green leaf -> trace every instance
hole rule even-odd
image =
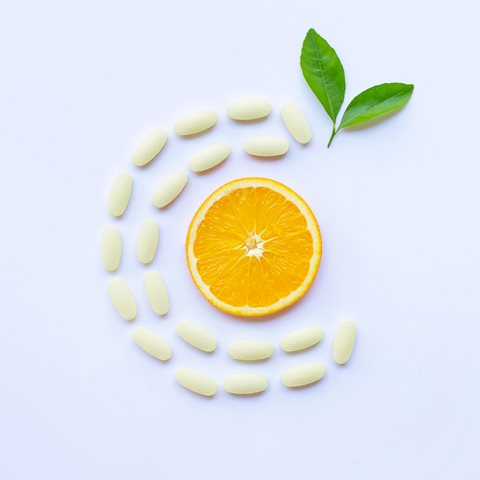
[[[375,118],[400,108],[406,105],[412,95],[414,89],[413,85],[398,83],[385,83],[368,89],[356,96],[348,106],[344,114],[337,132],[342,128],[348,127],[369,121]]]
[[[343,67],[334,49],[328,44],[326,40],[316,33],[314,29],[310,29],[307,34],[303,43],[300,62],[303,74],[308,84],[334,123],[343,102],[345,94],[345,76]]]

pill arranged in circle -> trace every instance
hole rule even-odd
[[[167,132],[159,127],[146,136],[138,145],[132,155],[132,160],[135,165],[140,166],[144,166],[154,159],[163,148],[168,138]]]
[[[336,363],[341,364],[345,364],[349,359],[353,350],[356,334],[356,328],[354,323],[350,320],[346,320],[340,324],[336,334],[333,346],[333,357]]]
[[[250,155],[262,157],[273,157],[280,156],[288,152],[289,146],[288,141],[282,138],[271,136],[259,136],[257,137],[251,137],[244,142],[244,150]]]
[[[227,392],[237,395],[250,395],[264,392],[268,386],[268,379],[261,374],[244,373],[226,377],[224,387]],[[189,168],[196,173],[203,172],[214,167],[227,159],[231,152],[230,146],[223,141],[202,149],[190,158]],[[157,156],[166,144],[168,136],[166,131],[160,128],[151,132],[139,143],[132,155],[133,164],[144,167]],[[269,136],[249,137],[244,144],[244,150],[250,155],[262,157],[277,157],[285,154],[289,148],[288,141],[284,138]],[[263,119],[271,113],[272,106],[267,100],[250,99],[230,103],[226,112],[233,120],[244,121]],[[240,361],[259,361],[267,359],[273,354],[274,348],[269,342],[257,340],[244,340],[232,344],[229,349],[230,357]],[[117,227],[109,226],[103,232],[101,244],[101,257],[104,268],[112,273],[118,269],[122,254],[122,242]],[[321,327],[313,326],[291,332],[280,340],[280,347],[287,353],[300,352],[320,342],[324,336]],[[152,196],[152,203],[158,208],[164,208],[179,195],[188,181],[188,175],[179,169],[164,179]],[[118,277],[109,281],[109,292],[115,307],[123,318],[130,321],[137,317],[137,308],[134,297],[125,282]],[[308,363],[291,368],[283,373],[282,382],[288,387],[293,388],[305,386],[315,383],[325,375],[325,367],[319,363]],[[132,177],[123,171],[115,178],[110,191],[108,206],[110,214],[116,217],[123,215],[129,203],[132,187]],[[213,110],[204,110],[185,116],[176,122],[174,128],[179,136],[189,136],[204,132],[216,124],[218,117]],[[288,102],[282,106],[281,113],[288,130],[298,143],[307,144],[312,138],[310,127],[302,112],[295,104]],[[217,341],[213,335],[201,326],[185,320],[177,323],[177,332],[189,344],[205,352],[213,352],[217,347]],[[182,367],[176,371],[176,380],[186,388],[201,395],[212,396],[218,391],[216,382],[203,373],[193,369]],[[156,358],[165,361],[171,358],[172,349],[162,337],[147,328],[139,327],[133,333],[134,340],[145,351]],[[165,284],[159,272],[151,271],[144,277],[148,299],[156,314],[165,315],[169,309],[169,299]],[[158,223],[153,219],[148,219],[141,225],[137,245],[137,256],[142,263],[147,264],[153,260],[158,246]],[[336,334],[333,347],[333,359],[339,364],[344,364],[349,360],[355,344],[356,328],[354,323],[348,320],[341,323]]]
[[[256,361],[268,359],[273,354],[274,348],[272,344],[266,341],[258,340],[245,340],[241,341],[237,341],[230,345],[229,350],[229,355],[236,360],[243,361]]]
[[[265,376],[258,374],[238,374],[226,378],[224,382],[224,387],[226,391],[232,394],[244,395],[260,393],[266,390],[268,386],[268,380]]]
[[[227,115],[234,120],[244,121],[260,119],[269,115],[272,109],[270,102],[258,99],[249,99],[245,100],[239,100],[228,105],[227,110]]]
[[[202,172],[214,167],[224,161],[229,155],[231,151],[230,146],[224,142],[220,142],[205,148],[198,152],[190,159],[189,164],[190,169],[195,172]]]
[[[195,347],[208,353],[213,352],[217,346],[217,341],[213,335],[205,329],[194,323],[189,321],[183,320],[178,323],[176,328],[177,332],[186,342]]]
[[[284,372],[282,376],[282,381],[285,386],[292,388],[306,386],[318,381],[325,375],[325,367],[320,363],[309,363],[294,367]]]
[[[159,273],[155,271],[151,271],[146,275],[145,282],[146,289],[148,298],[151,305],[156,314],[161,315],[165,315],[169,310],[169,299],[166,287],[163,279]]]
[[[166,178],[163,181],[155,191],[152,198],[152,203],[158,208],[163,208],[173,201],[181,192],[184,188],[188,180],[187,174],[182,169],[174,172]]]
[[[212,127],[216,124],[218,117],[216,113],[212,110],[202,110],[190,114],[183,117],[176,122],[174,126],[174,129],[177,134],[181,136],[188,136],[200,133]]]
[[[283,105],[281,111],[283,119],[288,129],[292,135],[299,143],[304,144],[309,143],[312,137],[311,131],[308,123],[302,112],[300,110],[295,104],[288,102]]]
[[[182,367],[177,370],[175,375],[176,379],[181,385],[195,393],[209,397],[214,395],[217,391],[217,386],[216,382],[206,375],[196,370],[190,368]]]
[[[108,207],[110,214],[116,217],[122,216],[129,202],[132,188],[132,178],[127,172],[122,172],[116,177],[110,191]]]
[[[101,243],[101,256],[103,265],[105,269],[111,272],[116,271],[119,266],[121,258],[121,240],[120,233],[116,227],[108,226],[103,233]]]
[[[136,318],[137,312],[137,307],[133,296],[130,290],[123,280],[119,278],[115,278],[110,281],[108,286],[111,298],[117,310],[124,319],[130,321]]]
[[[158,225],[156,221],[152,219],[148,219],[143,222],[140,230],[137,243],[137,256],[140,261],[145,264],[149,264],[153,259],[155,255],[157,249],[158,241],[159,234]]]
[[[160,336],[154,332],[144,327],[137,327],[133,333],[133,338],[138,345],[146,352],[159,360],[166,361],[170,359],[172,354],[172,350],[168,343]]]
[[[317,326],[311,326],[313,327],[308,327],[297,330],[283,337],[280,342],[281,348],[285,351],[291,353],[303,350],[316,344],[322,340],[323,336],[323,330]]]

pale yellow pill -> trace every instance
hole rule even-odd
[[[200,372],[190,368],[182,367],[177,370],[175,375],[176,379],[181,385],[195,393],[209,397],[214,395],[217,391],[217,385],[214,380],[213,380],[206,375]]]
[[[294,367],[284,372],[282,376],[282,381],[285,386],[290,387],[299,387],[311,384],[321,379],[325,374],[325,367],[319,363],[308,363],[310,364],[305,364]]]
[[[242,361],[255,361],[267,359],[273,354],[274,349],[272,344],[266,341],[256,340],[243,340],[231,344],[229,348],[229,353],[232,358]]]
[[[321,341],[323,337],[323,330],[317,326],[313,326],[297,330],[283,337],[280,342],[280,345],[283,350],[290,353],[302,350],[310,347]]]
[[[258,374],[238,374],[226,378],[224,382],[224,387],[226,391],[233,394],[241,395],[256,394],[265,391],[268,386],[268,380],[265,376]]]
[[[102,236],[101,245],[101,252],[102,262],[105,269],[111,272],[115,271],[118,267],[120,262],[121,256],[121,238],[118,229],[112,226],[108,226],[104,231]]]
[[[349,359],[353,350],[354,344],[355,343],[356,329],[355,325],[351,320],[346,320],[340,324],[335,337],[333,348],[333,357],[336,363],[341,364],[345,364]]]
[[[124,172],[117,175],[115,179],[110,192],[108,208],[110,213],[114,216],[117,217],[121,216],[124,212],[128,204],[130,198],[132,187],[132,178],[128,173]]]
[[[143,166],[149,163],[163,148],[167,140],[168,136],[166,131],[160,128],[153,131],[144,138],[136,148],[132,155],[132,160],[135,165],[139,166]]]
[[[146,286],[147,295],[150,303],[154,311],[159,315],[164,315],[168,312],[169,308],[169,300],[167,290],[164,282],[160,274],[155,271],[150,271],[146,276],[145,282]]]
[[[138,258],[141,262],[145,264],[149,264],[153,259],[155,255],[158,243],[158,239],[159,235],[158,225],[156,221],[152,219],[148,219],[143,222],[140,230],[137,245],[137,254]]]
[[[190,169],[195,172],[201,172],[210,169],[224,161],[229,155],[231,150],[229,144],[222,142],[220,142],[203,149],[196,154],[190,159],[189,164]]]
[[[300,110],[295,104],[288,102],[283,105],[281,110],[283,119],[288,129],[294,138],[301,144],[308,144],[312,137],[310,128],[308,123],[302,112]]]
[[[199,349],[209,353],[214,351],[217,346],[217,341],[213,335],[205,329],[189,321],[183,320],[178,323],[176,328],[177,332],[186,342]]]
[[[227,109],[227,113],[229,117],[235,120],[242,120],[240,121],[253,120],[263,118],[269,115],[272,109],[270,102],[258,99],[250,99],[246,100],[242,100],[234,102],[228,105]]]
[[[143,327],[138,327],[133,333],[133,338],[138,345],[145,351],[159,360],[166,361],[170,359],[172,354],[172,350],[168,343],[161,337],[159,335],[148,329]]]
[[[177,134],[182,136],[186,136],[200,133],[212,127],[216,124],[218,118],[217,113],[212,110],[204,110],[192,113],[183,117],[174,124],[174,129]]]
[[[261,136],[257,137],[248,138],[244,143],[244,150],[251,155],[263,157],[273,157],[283,155],[288,151],[289,147],[287,140],[278,137],[268,136]]]
[[[188,179],[187,174],[183,171],[179,170],[174,172],[161,183],[153,195],[152,202],[157,208],[163,208],[174,200],[181,192],[185,186]]]
[[[109,291],[113,302],[117,310],[124,319],[131,321],[137,316],[137,307],[133,295],[123,280],[119,278],[115,278],[109,281]]]

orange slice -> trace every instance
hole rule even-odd
[[[245,178],[228,183],[217,190],[203,203],[195,215],[189,228],[186,244],[187,261],[193,280],[201,292],[210,303],[228,313],[245,316],[256,316],[270,314],[289,306],[303,296],[313,282],[319,267],[322,251],[321,234],[314,215],[303,199],[289,188],[275,181],[261,178]]]

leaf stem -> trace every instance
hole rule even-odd
[[[333,125],[333,129],[332,134],[330,138],[329,142],[327,146],[327,148],[329,148],[332,141],[334,137],[338,131],[339,130],[335,131],[335,122]]]

